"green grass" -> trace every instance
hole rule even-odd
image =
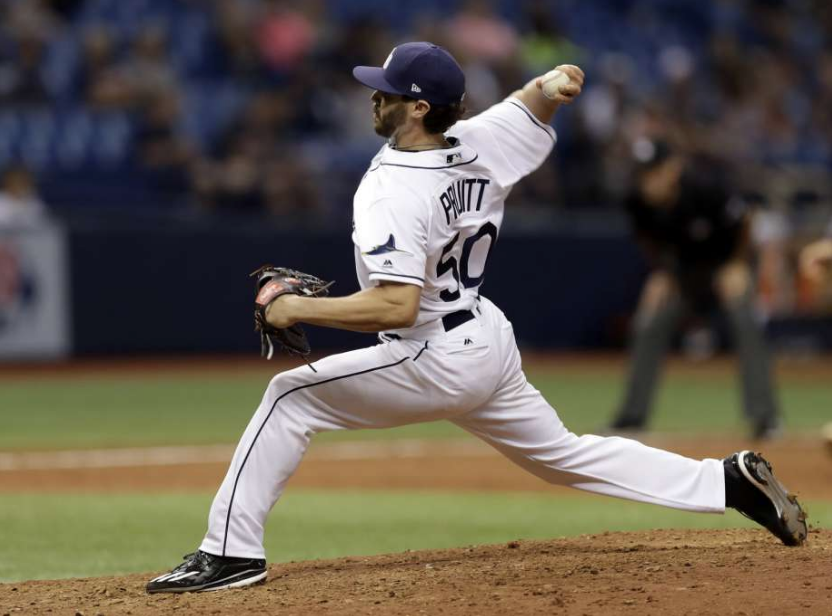
[[[566,497],[540,494],[453,492],[395,492],[290,490],[270,519],[266,542],[272,562],[508,541],[517,538],[545,538],[611,530],[635,530],[663,527],[715,528],[751,525],[737,513],[724,516],[697,515],[576,493]],[[237,441],[270,378],[260,370],[226,375],[169,372],[119,376],[78,375],[72,378],[4,380],[0,384],[0,450],[226,443]],[[0,494],[0,580],[100,575],[167,569],[198,545],[204,530],[212,494]],[[708,375],[682,371],[669,374],[658,397],[655,430],[697,432],[733,429],[745,433],[738,409],[738,390],[734,373]],[[588,365],[585,372],[572,367],[565,371],[532,369],[530,379],[554,405],[568,426],[577,432],[593,431],[606,422],[620,395],[623,374],[613,367]],[[832,405],[832,379],[782,378],[780,394],[790,430],[812,430],[829,419],[828,410]],[[447,422],[438,422],[390,430],[324,435],[320,438],[440,438],[461,436],[462,432]],[[832,502],[810,503],[811,520],[818,525],[832,528]]]
[[[79,376],[70,381],[65,377],[53,380],[43,379],[0,383],[0,450],[35,448],[66,448],[198,444],[236,441],[258,403],[269,378],[262,373],[237,373],[223,377],[214,371],[209,375],[149,373],[142,378]],[[670,374],[658,396],[654,428],[663,431],[702,431],[730,429],[745,433],[738,407],[738,388],[733,374],[711,376],[692,374]],[[588,367],[585,373],[572,369],[564,372],[532,370],[530,378],[559,412],[567,426],[578,433],[594,431],[607,422],[619,396],[623,374],[608,367],[596,370]],[[832,382],[782,379],[780,392],[789,430],[812,430],[830,419],[828,410],[832,405]],[[463,432],[446,422],[404,427],[394,430],[327,435],[322,438],[435,438],[460,436]]]
[[[499,542],[522,538],[548,538],[614,530],[639,530],[659,527],[686,528],[717,528],[754,526],[735,512],[724,516],[686,513],[612,499],[579,495],[565,497],[541,494],[342,491],[317,491],[291,490],[272,513],[267,531],[266,544],[271,562],[381,553]],[[0,510],[0,581],[105,575],[167,569],[178,563],[180,556],[198,547],[204,531],[211,494],[184,494],[105,495],[93,494],[3,494]],[[832,526],[832,503],[809,503],[812,523],[827,527]]]
[[[268,381],[268,376],[216,376],[172,375],[159,374],[143,379],[132,377],[79,377],[70,382],[63,379],[0,384],[0,450],[166,445],[191,445],[236,442],[258,404]],[[408,427],[394,431],[392,436],[429,437],[462,433],[452,425],[435,423]],[[360,438],[390,438],[389,432],[363,431]]]
[[[666,375],[656,398],[652,428],[658,431],[677,432],[705,432],[734,430],[737,434],[746,434],[748,429],[742,417],[739,386],[735,372],[718,375],[679,373]],[[529,375],[529,379],[556,409],[566,425],[578,433],[593,432],[608,421],[619,400],[624,383],[624,374],[616,372],[574,372],[565,376],[533,370]],[[785,428],[794,431],[814,431],[832,418],[832,377],[824,382],[820,377],[816,380],[780,378],[778,393],[785,418]]]

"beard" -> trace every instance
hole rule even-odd
[[[386,138],[390,138],[395,132],[398,127],[404,123],[406,116],[406,110],[403,104],[398,104],[383,114],[379,113],[374,118],[374,129],[377,134]]]

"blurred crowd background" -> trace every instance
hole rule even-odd
[[[532,77],[564,62],[582,65],[588,82],[580,103],[559,113],[557,154],[513,192],[509,229],[619,229],[627,226],[619,205],[632,179],[631,144],[639,136],[660,137],[685,150],[719,158],[758,213],[754,227],[760,265],[761,309],[769,315],[797,313],[809,303],[792,266],[795,246],[822,233],[832,217],[832,6],[828,0],[427,0],[394,3],[384,0],[0,0],[0,225],[25,224],[47,217],[66,222],[156,218],[202,225],[244,219],[286,228],[344,229],[350,222],[352,193],[380,141],[371,129],[369,91],[351,79],[353,65],[381,63],[395,44],[409,40],[431,40],[448,48],[462,63],[468,79],[467,104],[472,114],[493,104]]]
[[[431,40],[448,47],[464,65],[468,78],[468,104],[473,114],[497,101],[530,78],[563,62],[581,64],[590,76],[582,104],[560,126],[559,154],[517,196],[545,208],[603,207],[620,197],[628,178],[627,153],[634,135],[668,132],[689,147],[713,153],[745,172],[752,165],[802,171],[809,192],[825,190],[832,161],[832,5],[824,0],[563,0],[555,1],[427,0],[399,3],[358,0],[3,0],[0,36],[0,165],[21,165],[7,182],[22,190],[21,168],[29,169],[52,207],[189,207],[278,215],[343,214],[367,159],[379,145],[368,120],[368,92],[350,78],[354,64],[379,64],[398,41]]]

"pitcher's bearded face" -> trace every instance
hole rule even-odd
[[[373,111],[374,129],[377,134],[386,138],[390,138],[395,132],[398,127],[403,124],[406,118],[406,103],[402,96],[375,91],[371,98],[373,105]]]

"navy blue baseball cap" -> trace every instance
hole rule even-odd
[[[396,94],[424,100],[439,105],[445,105],[461,102],[465,92],[465,79],[462,69],[450,53],[443,48],[429,42],[413,42],[400,45],[393,49],[382,67],[357,66],[353,70],[354,77],[364,85],[382,92]]]

